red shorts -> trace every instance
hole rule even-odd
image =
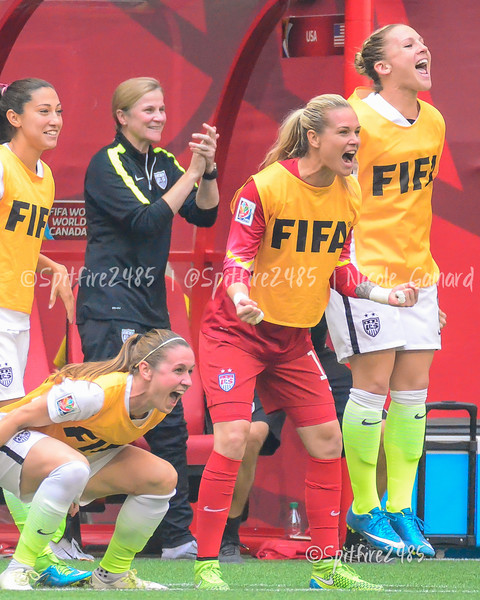
[[[332,393],[326,376],[311,344],[306,344],[305,353],[298,358],[283,363],[276,360],[271,362],[261,359],[231,344],[200,333],[199,340],[200,374],[207,399],[207,403],[213,423],[238,420],[251,420],[253,393],[256,388],[266,414],[282,408],[297,428],[329,422],[337,419]]]

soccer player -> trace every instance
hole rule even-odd
[[[51,276],[52,282],[49,305],[53,306],[58,295],[63,300],[70,322],[73,317],[74,302],[66,267],[39,253],[50,210],[54,200],[54,182],[50,168],[41,159],[43,152],[56,147],[63,123],[61,102],[52,84],[40,79],[28,78],[0,85],[0,232],[0,243],[2,262],[2,278],[0,286],[0,356],[2,363],[2,384],[0,388],[0,406],[5,406],[24,395],[23,379],[28,355],[30,328],[30,314],[33,302],[35,271]],[[76,570],[58,560],[49,548],[45,547],[35,566],[49,585],[62,587],[90,577],[90,572]],[[7,491],[3,491],[5,500],[17,526],[21,531],[29,509]],[[61,537],[64,528],[60,528],[56,539]]]
[[[86,504],[97,498],[115,494],[127,494],[126,499],[118,515],[114,533],[104,556],[91,578],[94,589],[167,589],[160,584],[141,580],[130,568],[133,558],[144,546],[168,510],[170,498],[174,495],[178,475],[172,465],[151,453],[129,444],[154,427],[172,410],[191,384],[191,373],[194,366],[194,355],[187,342],[171,331],[154,329],[147,333],[133,335],[125,342],[116,358],[107,361],[66,366],[23,399],[0,410],[0,485],[24,500],[31,500],[31,507],[14,555],[6,570],[0,576],[0,589],[28,590],[37,577],[33,569],[37,558],[72,505]]]
[[[353,108],[339,95],[324,95],[313,98],[306,106],[291,113],[281,125],[277,141],[265,159],[265,168],[250,178],[232,200],[233,217],[226,252],[223,279],[206,310],[199,341],[201,375],[214,428],[214,449],[205,466],[199,491],[197,518],[198,555],[194,570],[196,587],[203,589],[229,589],[222,577],[218,560],[219,549],[238,471],[243,455],[250,427],[252,398],[256,387],[266,413],[282,408],[296,426],[300,437],[310,456],[306,477],[306,507],[313,545],[318,547],[321,558],[314,566],[310,584],[312,588],[380,588],[362,580],[334,558],[339,548],[338,529],[341,478],[340,461],[342,441],[333,400],[326,377],[313,350],[309,328],[318,323],[328,302],[332,272],[336,275],[335,285],[347,294],[408,306],[415,302],[416,290],[409,282],[387,292],[363,278],[349,262],[349,233],[358,218],[361,202],[359,185],[351,173],[359,141],[359,124]]]
[[[344,444],[354,495],[353,505],[347,516],[348,527],[362,535],[379,550],[399,552],[406,548],[420,556],[434,556],[434,550],[422,533],[419,521],[411,510],[412,492],[418,463],[423,447],[429,370],[435,351],[441,347],[437,290],[439,271],[430,251],[431,205],[432,189],[444,143],[445,127],[441,114],[431,105],[418,99],[417,94],[431,88],[431,55],[422,37],[409,26],[394,23],[374,32],[365,42],[355,61],[357,71],[373,80],[373,89],[358,88],[349,100],[361,123],[358,179],[362,189],[363,203],[359,221],[354,232],[354,260],[360,271],[383,287],[413,280],[420,289],[418,304],[403,311],[391,306],[379,306],[366,299],[347,298],[333,293],[327,311],[328,326],[339,360],[349,362],[352,368],[353,384],[343,421]],[[381,429],[382,411],[389,390],[391,401],[385,427],[384,441],[388,478],[388,500],[385,513],[381,510],[376,488],[375,473]]]

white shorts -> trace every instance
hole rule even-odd
[[[28,430],[23,430],[11,438],[4,446],[0,447],[0,487],[9,491],[24,502],[30,502],[33,498],[34,494],[20,496],[20,486],[22,469],[23,463],[28,453],[31,449],[40,439],[48,437],[46,434],[36,431]],[[127,446],[120,446],[102,452],[94,453],[86,457],[89,462],[91,471],[90,479],[97,473],[121,451]],[[79,505],[85,505],[92,501],[92,497],[84,502],[81,500]]]
[[[339,362],[344,364],[353,355],[389,349],[404,350],[436,350],[441,348],[441,341],[438,311],[437,285],[419,289],[419,300],[414,307],[399,308],[367,300],[343,296],[332,290],[330,300],[325,313],[331,339]]]
[[[5,445],[0,447],[0,487],[4,488],[19,498],[24,502],[30,502],[34,495],[20,496],[20,485],[23,462],[31,448],[40,440],[47,437],[46,435],[37,431],[23,430],[18,433],[5,443]]]
[[[23,382],[28,355],[30,336],[30,330],[16,331],[10,330],[8,331],[0,331],[0,402],[18,398],[22,398],[25,394]]]

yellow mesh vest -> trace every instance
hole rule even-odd
[[[433,284],[438,280],[439,270],[430,252],[430,233],[432,218],[431,202],[433,182],[437,174],[445,136],[445,127],[443,117],[433,106],[421,101],[418,119],[411,127],[402,127],[383,117],[361,100],[372,91],[359,87],[349,100],[357,114],[361,125],[361,145],[358,153],[359,171],[358,179],[362,190],[363,202],[359,221],[354,230],[356,260],[360,271],[380,286],[389,287],[412,280],[422,288]]]
[[[344,181],[337,177],[331,185],[325,188],[311,186],[299,179],[278,163],[274,163],[253,177],[263,206],[266,228],[255,261],[250,295],[264,312],[266,321],[281,325],[306,328],[318,324],[328,302],[330,290],[329,279],[337,263],[344,242],[352,226],[356,222],[361,202],[360,190],[357,181],[351,176]],[[242,193],[240,188],[234,200]]]
[[[0,161],[3,165],[4,173],[3,179],[4,187],[3,197],[0,201],[0,307],[30,314],[33,300],[34,288],[34,273],[36,269],[44,232],[50,210],[54,200],[54,181],[49,167],[43,162],[44,176],[40,177],[28,169],[9,148],[0,145]]]

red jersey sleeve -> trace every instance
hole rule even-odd
[[[231,222],[223,267],[224,283],[226,288],[236,282],[242,282],[248,286],[253,263],[265,230],[265,221],[262,204],[254,180],[250,179],[237,193],[232,203],[233,207],[233,218]]]
[[[352,237],[352,230],[350,230],[342,250],[335,269],[330,278],[330,284],[331,288],[346,296],[357,297],[355,290],[358,285],[363,282],[368,280],[368,278],[360,273],[356,267],[351,263],[350,256],[350,252]]]

